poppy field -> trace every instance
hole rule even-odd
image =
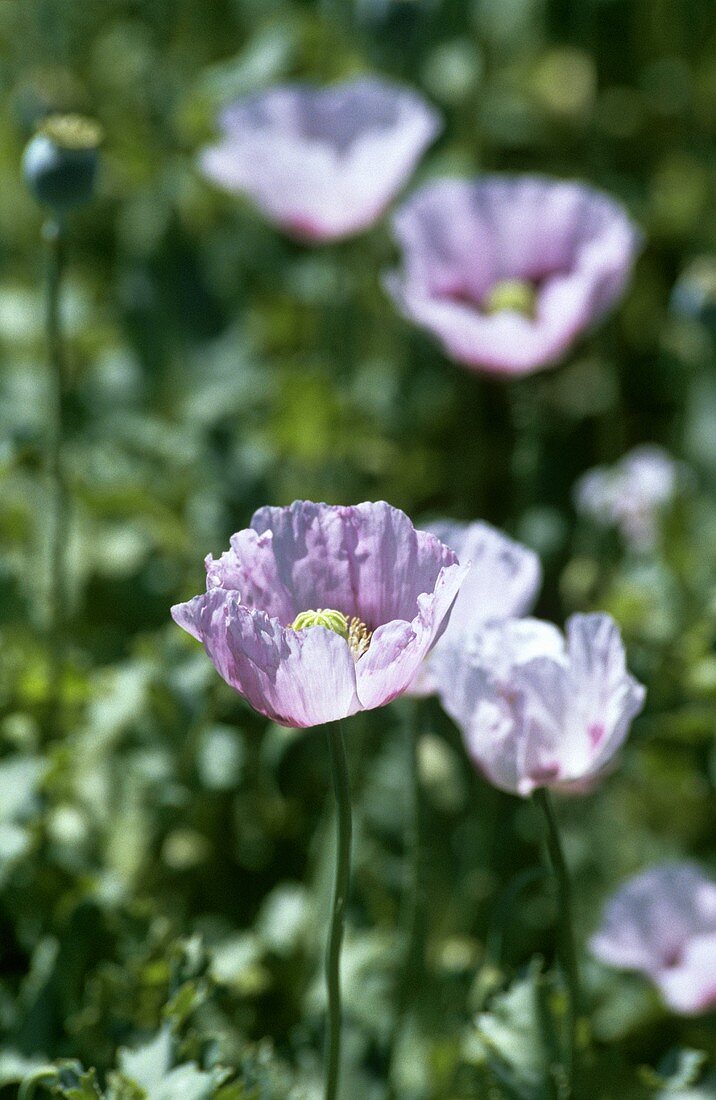
[[[26,0],[0,6],[0,1099],[117,1100],[710,1100],[716,1093],[716,12],[704,0]]]

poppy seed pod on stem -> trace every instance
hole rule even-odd
[[[89,201],[94,194],[99,166],[99,149],[102,138],[102,128],[93,120],[77,114],[53,114],[46,118],[26,147],[23,158],[23,172],[26,183],[38,202],[61,212]]]
[[[62,731],[62,703],[66,638],[67,578],[66,550],[68,541],[70,495],[64,456],[64,409],[67,386],[67,367],[61,308],[62,285],[66,262],[66,212],[92,198],[97,177],[102,129],[95,121],[76,114],[52,114],[46,118],[25,149],[22,166],[25,181],[37,201],[48,209],[42,232],[47,254],[45,301],[45,326],[48,370],[47,381],[45,460],[48,496],[48,540],[46,625],[48,666],[47,717],[47,736],[54,736]]]

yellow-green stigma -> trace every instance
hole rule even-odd
[[[78,114],[54,114],[47,117],[40,126],[38,132],[49,139],[61,149],[83,151],[97,149],[102,142],[103,134],[102,127],[94,120]]]
[[[483,301],[483,310],[489,314],[494,314],[505,311],[516,312],[530,318],[534,318],[537,297],[536,288],[530,282],[514,279],[509,279],[495,283]]]
[[[356,617],[349,619],[340,612],[330,609],[318,609],[301,612],[290,626],[296,631],[318,626],[322,626],[337,634],[346,640],[355,661],[362,657],[369,647],[372,635],[366,624]]]
[[[349,621],[341,612],[330,609],[305,610],[299,614],[291,625],[294,630],[301,630],[311,627],[322,626],[341,636],[347,641],[349,640]]]

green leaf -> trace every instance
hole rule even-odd
[[[697,1083],[700,1079],[708,1058],[705,1052],[687,1048],[680,1048],[668,1052],[659,1065],[658,1069],[654,1070],[650,1067],[641,1067],[641,1077],[645,1084],[661,1090],[659,1095],[663,1097],[680,1092]]]
[[[121,1048],[118,1054],[118,1065],[122,1074],[151,1095],[158,1088],[168,1072],[172,1061],[173,1040],[170,1026],[166,1023],[153,1038],[145,1044],[133,1049]]]
[[[489,1011],[479,1013],[475,1022],[474,1031],[468,1035],[464,1050],[466,1060],[476,1065],[487,1064],[498,1081],[513,1095],[524,1100],[535,1100],[542,1095],[542,1086],[546,1076],[559,1061],[559,1051],[554,1026],[550,991],[541,972],[541,960],[536,958],[525,977],[517,980],[504,992],[496,995],[490,1000]]]

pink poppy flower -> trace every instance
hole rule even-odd
[[[679,1014],[698,1014],[716,1006],[716,883],[706,878],[698,868],[690,863],[669,862],[641,873],[624,884],[607,904],[599,930],[590,941],[591,950],[599,960],[612,967],[641,972],[653,981],[667,1005]]]
[[[323,88],[306,85],[281,85],[242,99],[225,109],[220,120],[224,136],[220,144],[203,150],[200,163],[205,174],[222,187],[248,195],[267,218],[295,237],[312,242],[338,240],[366,230],[376,221],[407,182],[422,154],[442,128],[437,112],[412,90],[370,76]]]
[[[297,727],[315,726],[386,704],[406,690],[417,669],[440,634],[468,567],[459,565],[455,554],[430,533],[415,530],[406,514],[382,502],[346,507],[298,501],[286,508],[264,507],[254,514],[249,528],[232,536],[230,549],[217,560],[206,557],[207,592],[171,609],[175,621],[202,643],[219,673],[257,711],[283,725]]]
[[[627,544],[636,550],[649,550],[657,540],[660,517],[690,479],[685,466],[675,460],[662,447],[646,444],[634,448],[612,467],[598,466],[586,472],[575,485],[574,498],[578,511],[606,527],[616,527]]]
[[[449,662],[446,668],[439,659],[440,651],[449,652],[462,636],[471,634],[485,623],[524,616],[534,605],[543,577],[538,555],[485,522],[464,523],[441,521],[428,525],[428,529],[455,552],[461,562],[470,561],[470,570],[461,587],[445,631],[424,663],[410,689],[411,694],[424,696],[439,691],[438,674],[442,668],[449,676]]]
[[[582,184],[531,176],[515,177],[485,176],[475,180],[443,179],[427,185],[409,198],[394,216],[394,233],[402,250],[403,270],[388,275],[386,287],[403,315],[433,333],[451,358],[469,367],[501,375],[517,376],[531,373],[559,361],[573,343],[618,301],[626,286],[640,242],[640,234],[620,205],[608,196]]]
[[[624,647],[616,623],[606,614],[573,615],[567,623],[566,639],[553,625],[530,618],[489,624],[435,656],[445,667],[444,675],[438,670],[441,701],[462,732],[472,760],[495,786],[525,797],[541,786],[579,792],[604,771],[628,734],[631,720],[642,709],[645,690],[626,670]]]

